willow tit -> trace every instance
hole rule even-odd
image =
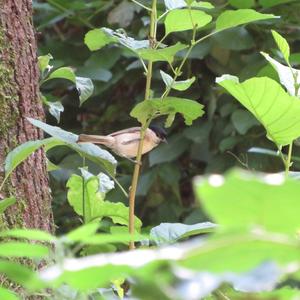
[[[77,142],[79,143],[88,142],[96,144],[100,144],[105,146],[109,148],[118,155],[124,157],[129,158],[133,158],[137,156],[138,147],[140,139],[140,131],[141,127],[133,127],[129,128],[115,132],[105,136],[93,135],[80,134]],[[142,154],[144,154],[150,151],[157,146],[162,142],[166,142],[166,133],[164,129],[155,125],[151,125],[146,131],[143,145]]]

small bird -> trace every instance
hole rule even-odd
[[[141,127],[133,127],[129,128],[115,132],[105,136],[80,134],[77,143],[81,143],[88,142],[96,144],[100,144],[105,146],[109,148],[118,155],[129,159],[137,156],[138,147],[140,139],[140,133]],[[155,125],[151,125],[146,131],[143,145],[142,154],[144,154],[150,151],[157,146],[162,142],[166,142],[166,133],[164,129],[160,127]]]

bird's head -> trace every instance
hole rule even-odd
[[[162,142],[167,143],[166,136],[167,138],[167,134],[166,132],[162,127],[155,125],[150,125],[149,127],[156,135],[160,140]]]

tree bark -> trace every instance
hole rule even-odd
[[[37,50],[32,20],[32,0],[0,0],[0,169],[0,183],[4,178],[4,161],[7,154],[15,147],[29,140],[34,140],[43,138],[41,131],[31,125],[25,118],[30,117],[44,120],[44,111],[39,98],[39,72],[37,62]],[[3,222],[5,227],[19,227],[38,228],[53,232],[53,227],[50,192],[44,151],[41,149],[33,154],[23,163],[18,167],[6,184],[0,196],[4,197],[13,196],[17,197],[17,203],[6,211]]]

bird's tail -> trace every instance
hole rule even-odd
[[[78,143],[88,143],[86,142],[97,144],[101,144],[110,147],[113,142],[113,138],[109,136],[105,136],[93,135],[80,134],[78,138],[77,144]]]

